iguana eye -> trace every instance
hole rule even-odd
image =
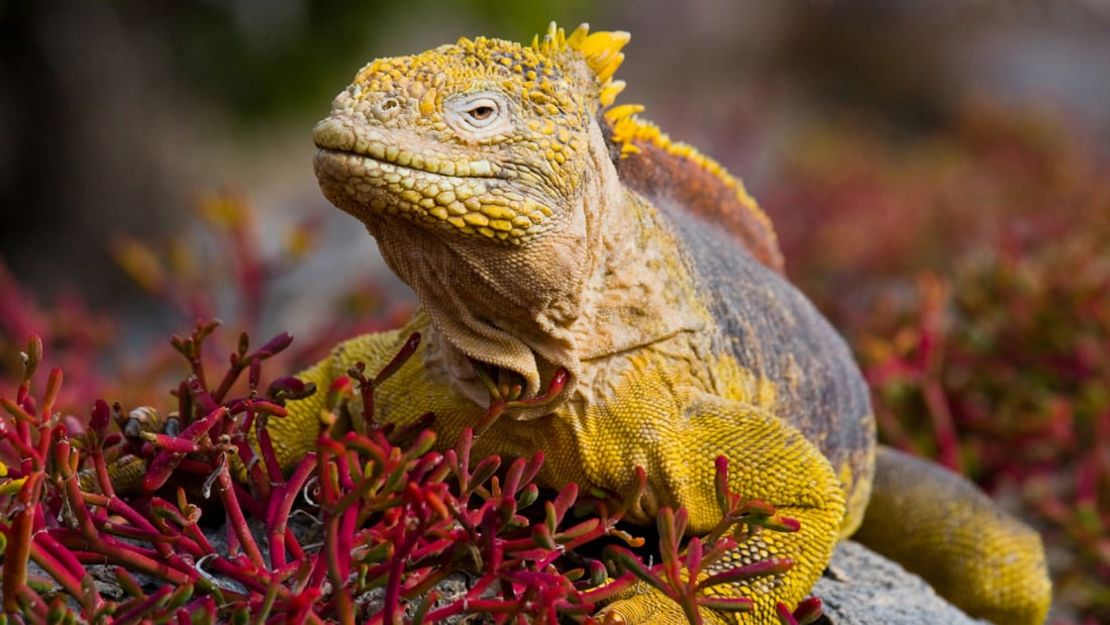
[[[465,109],[466,121],[472,126],[477,129],[484,129],[495,121],[499,111],[499,105],[497,101],[487,97],[482,97],[467,102],[467,108]]]
[[[474,139],[480,139],[493,136],[511,129],[509,118],[509,105],[496,92],[480,92],[456,96],[446,103],[446,120],[457,132],[466,137]]]
[[[473,108],[468,111],[467,112],[474,121],[483,121],[494,115],[495,109],[491,106],[485,105],[481,105]]]

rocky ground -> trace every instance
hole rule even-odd
[[[838,625],[915,625],[920,624],[981,625],[987,622],[973,619],[938,596],[922,579],[906,571],[899,565],[871,551],[858,543],[847,541],[839,545],[825,574],[815,587],[812,593],[823,600],[825,617],[819,623]]]

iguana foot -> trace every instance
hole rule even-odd
[[[760,500],[773,506],[777,515],[798,521],[799,528],[794,531],[775,531],[766,527],[748,527],[737,537],[739,545],[702,574],[710,575],[769,560],[790,560],[791,566],[780,571],[699,590],[723,598],[748,598],[753,604],[749,612],[727,612],[701,607],[702,618],[708,623],[759,624],[777,622],[776,611],[780,602],[792,607],[806,596],[830,559],[845,514],[845,497],[841,486],[825,456],[797,430],[764,408],[702,393],[678,391],[684,428],[648,437],[652,441],[667,441],[667,446],[649,442],[639,448],[649,450],[642,458],[647,463],[650,503],[642,511],[653,516],[660,505],[686,508],[690,520],[687,535],[709,533],[722,517],[714,487],[717,469],[711,459],[719,454],[728,458],[728,490],[747,500]],[[689,621],[678,604],[658,591],[641,584],[639,593],[615,601],[602,612],[618,615],[628,623],[685,623]],[[636,423],[668,423],[667,408],[662,402],[641,404],[630,400],[609,410],[605,423],[617,431],[626,431],[621,418],[637,419]]]

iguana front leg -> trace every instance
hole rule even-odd
[[[790,558],[795,564],[785,573],[759,578],[749,583],[714,587],[714,591],[724,596],[749,598],[755,603],[754,611],[739,616],[702,610],[707,623],[774,623],[776,603],[783,602],[792,607],[807,595],[832,555],[845,510],[843,490],[826,458],[799,431],[764,408],[694,392],[676,403],[651,401],[640,392],[607,410],[607,440],[624,439],[624,451],[639,450],[622,460],[646,467],[654,500],[643,511],[652,516],[660,505],[683,506],[690,512],[690,534],[706,533],[722,516],[715,499],[715,456],[724,455],[730,459],[729,488],[747,499],[760,499],[775,506],[783,515],[799,520],[802,529],[792,533],[760,531],[743,543],[722,566],[729,568],[768,558]],[[655,590],[615,602],[606,609],[630,623],[678,624],[687,622],[678,605]],[[618,451],[603,443],[588,464],[597,470],[617,466],[607,456]],[[678,414],[663,415],[678,408]]]

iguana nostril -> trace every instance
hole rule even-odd
[[[391,117],[402,108],[400,99],[396,97],[388,97],[379,101],[373,108],[374,115],[381,120]]]

